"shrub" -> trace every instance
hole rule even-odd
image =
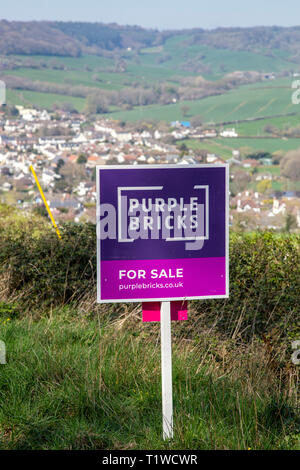
[[[281,335],[299,331],[300,253],[300,237],[296,235],[279,235],[266,232],[243,235],[230,234],[230,298],[221,300],[195,301],[190,304],[207,326],[214,325],[234,336],[240,335],[248,337],[278,328]],[[57,306],[71,301],[77,303],[88,293],[96,298],[96,227],[92,224],[86,223],[82,224],[66,223],[61,226],[62,240],[59,240],[54,230],[40,218],[24,217],[20,219],[14,214],[12,221],[8,217],[0,232],[1,251],[0,256],[0,276],[8,280],[5,287],[9,294],[20,297],[24,305],[45,305]]]
[[[72,299],[78,300],[87,289],[91,288],[96,279],[95,266],[95,227],[91,224],[82,224],[77,226],[72,224],[66,224],[61,228],[62,242],[58,239],[56,233],[50,230],[38,238],[34,238],[27,233],[14,239],[2,239],[0,261],[3,270],[9,269],[9,292],[24,291],[29,304],[35,303],[60,304]]]
[[[262,333],[267,329],[271,330],[278,327],[282,334],[299,329],[300,255],[300,236],[279,235],[267,232],[259,233],[238,235],[233,233],[230,238],[230,296],[228,300],[218,301],[197,302],[195,306],[198,312],[204,312],[210,320],[222,329],[235,331],[244,336],[251,336],[255,333]]]
[[[0,300],[0,319],[5,319],[9,318],[9,319],[18,317],[19,313],[18,306],[12,303],[1,302]]]

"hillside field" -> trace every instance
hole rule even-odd
[[[63,239],[59,240],[47,221],[39,216],[27,215],[6,206],[0,206],[0,243],[0,339],[6,343],[7,364],[1,365],[0,386],[0,449],[26,450],[31,449],[180,449],[299,450],[299,370],[291,361],[291,343],[299,334],[298,296],[299,288],[299,236],[267,233],[240,234],[232,233],[230,239],[230,299],[189,302],[189,317],[187,322],[172,322],[174,410],[174,441],[165,443],[162,438],[160,348],[160,329],[158,324],[142,324],[140,304],[96,304],[96,272],[95,227],[91,224],[64,224],[60,228]]]
[[[232,150],[241,150],[250,154],[261,151],[273,153],[277,151],[281,151],[286,152],[292,150],[300,149],[300,139],[274,138],[241,138],[228,138],[206,139],[201,140],[189,139],[183,141],[186,146],[192,149],[199,149],[206,150],[210,153],[215,153],[221,155],[224,159],[232,157]],[[179,145],[180,141],[178,141]]]
[[[195,30],[168,34],[165,40],[160,39],[158,45],[137,48],[129,47],[114,51],[105,51],[98,55],[84,52],[78,57],[65,57],[58,55],[33,54],[25,56],[13,54],[0,58],[0,64],[8,62],[12,66],[6,65],[0,72],[2,79],[9,76],[41,84],[51,90],[32,91],[32,89],[11,89],[7,89],[7,104],[29,106],[33,105],[50,109],[56,104],[69,104],[79,112],[85,112],[87,102],[86,93],[103,92],[103,101],[107,99],[105,93],[116,93],[115,101],[104,107],[108,111],[98,116],[127,122],[148,121],[166,121],[189,120],[198,115],[204,124],[218,127],[235,127],[241,139],[218,139],[202,142],[187,142],[187,146],[215,151],[225,158],[231,156],[232,149],[247,148],[251,151],[265,150],[269,152],[294,150],[300,147],[298,139],[292,138],[270,138],[265,126],[274,126],[283,129],[300,126],[300,105],[292,104],[292,82],[297,79],[292,74],[300,69],[290,48],[272,48],[272,51],[260,46],[253,50],[238,50],[233,42],[231,47],[221,48],[213,42],[204,44],[200,33]],[[171,104],[161,104],[135,105],[140,99],[135,97],[135,104],[122,104],[122,100],[130,93],[147,93],[150,89],[154,92],[159,85],[173,94],[182,87],[185,79],[201,77],[213,83],[217,83],[229,74],[238,71],[254,71],[268,74],[268,79],[247,85],[236,86],[232,89],[206,98],[190,100],[179,100]],[[67,89],[54,90],[52,85],[63,85],[70,88],[70,93],[65,95]],[[68,30],[66,25],[60,25],[63,31]],[[215,40],[219,41],[218,34],[214,32]],[[273,79],[273,74],[284,74]],[[121,104],[116,104],[121,93]],[[116,40],[115,29],[111,32]],[[228,41],[228,33],[224,33]],[[83,87],[80,92],[77,87]]]
[[[287,115],[290,113],[296,113],[300,122],[300,108],[292,103],[292,79],[284,79],[284,85],[276,86],[276,81],[269,81],[264,83],[264,86],[258,84],[241,86],[239,89],[232,90],[227,93],[220,95],[208,97],[200,100],[182,102],[164,106],[152,105],[154,106],[141,106],[129,111],[116,111],[107,115],[110,117],[127,121],[133,121],[141,119],[145,119],[173,121],[191,118],[193,115],[200,115],[204,122],[217,124],[229,121],[234,123],[242,120],[260,118],[271,119],[277,115]],[[187,106],[190,108],[184,117],[181,107]]]
[[[27,90],[7,90],[7,103],[14,105],[21,105],[25,107],[38,106],[36,107],[48,108],[52,107],[53,104],[58,103],[69,103],[75,107],[79,112],[83,111],[85,104],[85,100],[81,98],[67,96],[56,94],[35,92]]]

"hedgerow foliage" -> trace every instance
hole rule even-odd
[[[70,302],[79,302],[87,293],[96,296],[96,230],[93,224],[78,224],[68,223],[61,226],[62,240],[59,240],[54,230],[41,217],[20,215],[15,210],[12,214],[6,209],[0,208],[1,219],[0,224],[0,275],[3,280],[0,285],[0,294],[5,291],[7,296],[21,299],[23,306],[56,306]],[[281,235],[265,232],[245,235],[232,234],[230,238],[230,298],[225,300],[203,301],[193,302],[193,307],[201,316],[205,315],[208,324],[214,324],[232,334],[238,333],[244,336],[250,336],[270,330],[275,326],[280,327],[282,331],[296,331],[299,326],[300,262],[300,237],[295,235]]]
[[[240,333],[244,336],[252,337],[254,333],[262,333],[276,329],[279,336],[300,332],[300,309],[299,305],[300,293],[300,236],[294,235],[280,235],[268,232],[257,232],[249,234],[231,234],[230,239],[230,296],[229,300],[200,303],[197,311],[205,311],[211,322],[226,330],[231,329],[231,333]]]
[[[61,227],[62,240],[58,239],[56,232],[39,216],[20,216],[16,211],[9,216],[2,218],[0,229],[0,243],[1,247],[0,258],[0,273],[8,275],[8,288],[9,294],[23,293],[22,300],[29,305],[39,304],[58,305],[73,300],[79,300],[88,289],[93,289],[96,282],[96,239],[95,226],[91,224],[66,224]]]

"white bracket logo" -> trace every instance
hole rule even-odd
[[[164,186],[117,187],[118,205],[118,243],[131,243],[138,238],[138,233],[143,239],[148,239],[148,228],[151,232],[151,237],[156,239],[160,238],[168,242],[181,241],[186,242],[203,242],[196,248],[201,249],[205,240],[209,240],[209,185],[194,185],[193,190],[204,190],[205,202],[200,204],[198,202],[198,197],[190,197],[190,202],[185,204],[183,198],[170,197],[166,200],[160,197],[152,199],[143,199],[141,204],[137,198],[133,199],[129,198],[129,209],[128,207],[126,191],[162,191]],[[187,249],[196,249],[195,247],[187,247]],[[128,226],[128,216],[131,221]],[[138,219],[143,217],[143,223]],[[139,231],[142,227],[143,235]],[[162,231],[159,237],[158,231]],[[162,220],[158,220],[160,216]]]

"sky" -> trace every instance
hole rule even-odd
[[[113,22],[123,25],[137,25],[149,28],[166,29],[183,29],[196,27],[206,29],[235,26],[246,27],[260,25],[271,26],[269,25],[290,26],[300,24],[300,0],[294,0],[236,0],[109,0],[11,0],[7,1],[1,0],[0,19],[21,21],[40,20],[80,21],[111,23]]]

